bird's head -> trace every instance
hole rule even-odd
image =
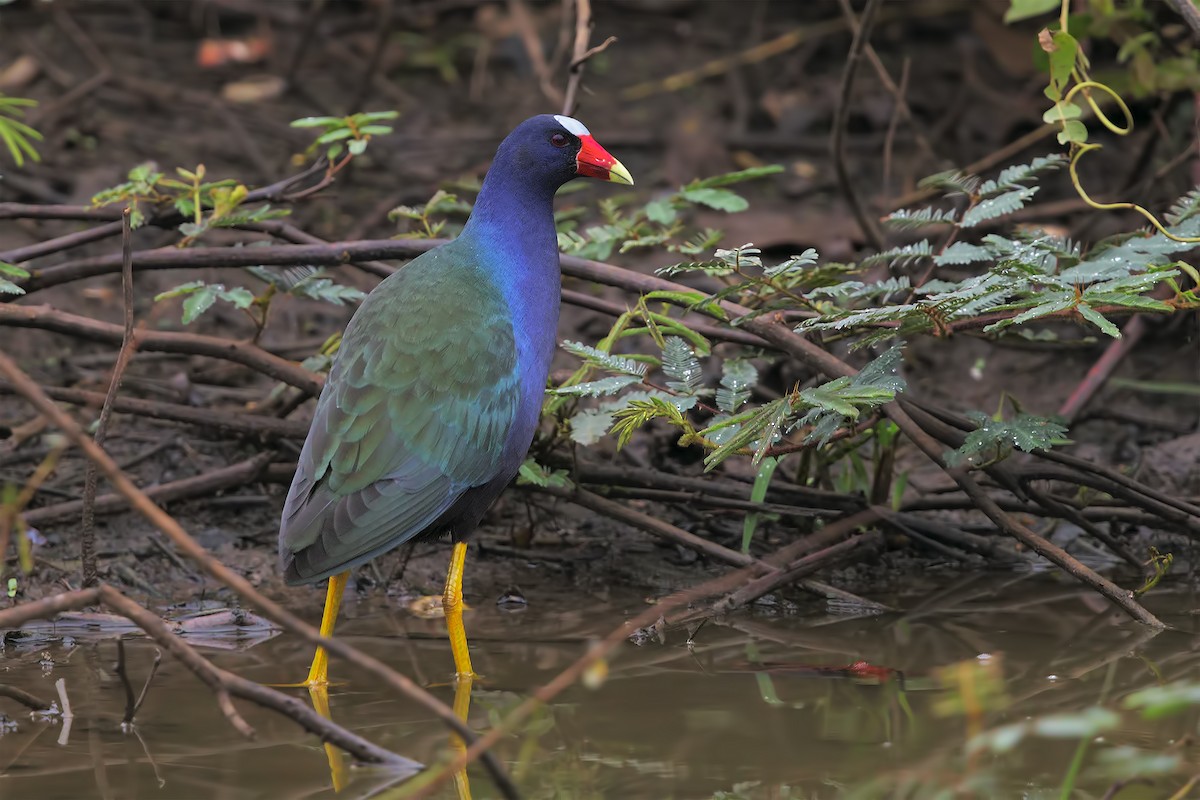
[[[520,124],[501,144],[497,156],[509,161],[527,180],[542,181],[557,187],[576,177],[586,177],[630,185],[634,182],[628,170],[598,143],[582,123],[571,117],[547,114],[533,117]]]

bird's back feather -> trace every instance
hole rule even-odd
[[[521,402],[521,378],[511,312],[471,248],[452,243],[422,255],[379,285],[365,300],[348,327],[314,417],[284,509],[279,551],[289,583],[311,582],[354,566],[422,533],[444,516],[469,489],[493,482],[504,468],[507,442]]]

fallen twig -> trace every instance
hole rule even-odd
[[[137,336],[138,350],[205,356],[238,363],[295,387],[313,396],[319,394],[323,378],[286,359],[276,356],[249,342],[190,333],[143,330]],[[64,312],[45,305],[16,305],[0,303],[0,325],[41,329],[91,340],[119,344],[123,338],[123,329],[119,326]]]
[[[118,396],[111,406],[114,412],[132,414],[140,417],[188,423],[212,430],[270,438],[303,439],[307,434],[309,425],[304,422],[247,413],[233,413],[229,410],[217,410],[155,400]],[[103,404],[106,395],[96,392],[73,388],[42,386],[42,390],[55,401],[97,408]],[[13,394],[16,390],[9,384],[0,380],[0,394]]]
[[[146,497],[160,504],[209,495],[231,487],[243,486],[258,479],[275,454],[268,451],[232,465],[195,476],[150,487],[144,490]],[[71,500],[42,507],[24,512],[21,516],[29,525],[41,525],[78,516],[83,506],[83,500]],[[94,502],[94,514],[109,514],[129,510],[130,504],[125,496],[119,493],[100,495]]]

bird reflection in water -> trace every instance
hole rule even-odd
[[[345,753],[338,746],[325,742],[324,747],[334,792],[339,794],[348,783],[348,772]],[[471,695],[474,679],[470,675],[457,679],[452,709],[462,724],[467,725],[471,702]],[[329,721],[333,721],[329,700],[328,684],[309,686],[310,699],[316,713]],[[454,772],[454,784],[458,800],[471,800],[470,780],[465,767]],[[466,751],[468,745],[456,733],[450,733],[450,746],[456,759]]]

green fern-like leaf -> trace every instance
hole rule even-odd
[[[919,188],[933,188],[941,190],[948,195],[962,194],[969,195],[975,195],[983,180],[977,176],[957,170],[950,170],[928,176],[917,183]]]
[[[25,290],[20,286],[7,279],[5,276],[17,278],[27,278],[31,275],[27,270],[12,264],[6,262],[0,261],[0,293],[15,295],[21,295],[25,294]]]
[[[582,359],[589,364],[603,369],[609,372],[634,376],[641,378],[645,376],[646,366],[632,359],[615,355],[575,341],[567,340],[562,342],[561,347],[568,352]]]
[[[693,395],[701,388],[703,381],[703,369],[691,346],[683,338],[672,336],[665,339],[662,351],[662,370],[671,380],[666,384],[669,388],[682,394]]]
[[[1038,191],[1038,187],[1020,187],[1004,193],[984,199],[966,211],[963,215],[960,225],[965,228],[971,228],[990,220],[1010,214],[1022,208]]]
[[[1174,202],[1165,216],[1167,220],[1172,226],[1176,226],[1200,213],[1200,186],[1197,186]]]
[[[984,246],[972,244],[967,242],[960,241],[953,243],[941,253],[934,256],[933,261],[937,266],[954,265],[962,265],[992,260],[994,259],[993,251]]]
[[[871,283],[865,283],[858,281],[848,281],[830,286],[819,287],[808,292],[810,297],[829,297],[842,302],[855,299],[870,299],[881,298],[885,300],[890,294],[910,289],[910,279],[905,275]]]
[[[641,382],[641,377],[632,375],[619,375],[603,378],[598,380],[555,388],[553,392],[559,395],[582,396],[594,397],[614,394],[629,386]]]
[[[1015,165],[1007,167],[1000,172],[996,179],[984,181],[977,189],[976,194],[981,197],[986,198],[999,194],[1003,192],[1021,187],[1027,182],[1037,177],[1039,173],[1050,170],[1057,169],[1066,164],[1067,158],[1060,154],[1052,154],[1047,156],[1038,157],[1026,164]]]
[[[725,459],[763,437],[768,428],[772,431],[767,441],[767,447],[771,442],[772,438],[777,435],[783,424],[793,413],[789,398],[778,398],[746,414],[720,421],[701,432],[701,435],[711,439],[714,432],[721,428],[731,427],[735,424],[740,424],[740,428],[717,448],[707,455],[704,462],[706,471],[713,469]],[[756,464],[765,448],[759,448],[759,453],[756,457]]]
[[[742,359],[728,359],[722,365],[723,371],[719,387],[716,392],[715,401],[719,410],[731,414],[736,413],[739,407],[749,400],[751,391],[758,381],[758,370],[750,361]]]
[[[916,210],[901,209],[890,214],[882,220],[887,226],[899,230],[910,230],[935,225],[958,225],[958,213],[954,210],[943,210],[927,207]]]
[[[815,248],[808,248],[802,254],[792,256],[780,264],[764,269],[764,276],[769,278],[788,277],[816,266],[819,255]]]
[[[891,248],[869,256],[860,261],[864,268],[884,263],[893,268],[909,266],[925,258],[933,257],[933,250],[928,240],[923,240],[916,243]]]
[[[610,431],[618,437],[617,448],[623,448],[631,439],[635,431],[653,419],[662,418],[673,424],[681,426],[685,424],[682,414],[675,405],[658,396],[651,396],[645,399],[638,399],[630,401],[627,406],[614,412],[613,416],[615,421]]]
[[[1049,448],[1065,439],[1068,431],[1059,419],[1035,416],[1022,412],[1010,421],[998,420],[979,412],[969,412],[968,415],[979,427],[967,436],[962,446],[956,450],[948,452],[945,457],[948,463],[955,465],[968,461],[976,462],[993,462],[1009,455],[1014,447],[1027,452]]]
[[[812,425],[813,429],[806,441],[824,445],[840,427],[859,417],[861,410],[876,407],[892,401],[906,386],[904,379],[898,374],[902,359],[902,344],[897,344],[868,364],[853,377],[841,377],[801,392],[800,400],[813,408],[798,422],[803,425]]]

